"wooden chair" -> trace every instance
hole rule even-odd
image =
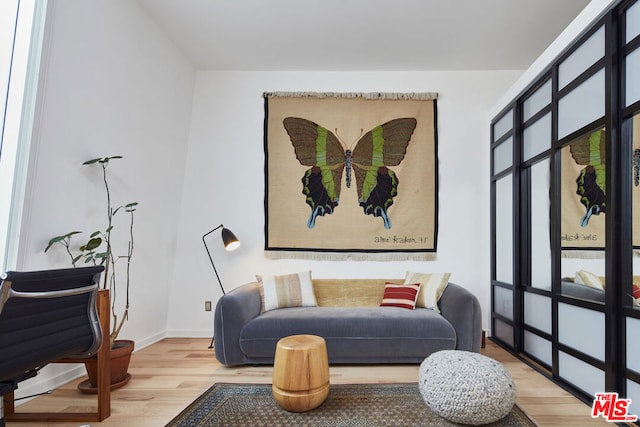
[[[31,272],[8,272],[3,275],[0,285],[0,393],[3,397],[0,407],[0,427],[4,426],[4,420],[11,421],[101,421],[110,416],[110,341],[109,337],[110,307],[108,291],[99,290],[99,279],[104,267],[92,267]],[[90,412],[15,412],[14,392],[20,382],[36,375],[41,368],[50,363],[80,363],[89,358],[97,359],[98,370],[97,411]]]

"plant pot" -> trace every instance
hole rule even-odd
[[[128,371],[129,364],[131,355],[134,349],[135,341],[127,340],[116,340],[110,351],[111,390],[115,390],[127,384],[131,377]],[[97,393],[97,361],[94,359],[84,361],[87,372],[89,378],[78,385],[78,389],[82,392],[88,394],[93,394]]]

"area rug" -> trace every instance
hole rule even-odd
[[[240,384],[216,383],[167,425],[168,427],[243,426],[358,426],[455,426],[460,425],[447,421],[430,410],[424,402],[419,392],[418,383],[396,384],[366,384],[332,385],[328,397],[321,406],[309,412],[297,413],[287,412],[279,406],[273,397],[270,384]],[[501,420],[486,426],[498,427],[535,426],[533,422],[515,405],[510,414]]]

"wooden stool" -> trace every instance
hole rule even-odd
[[[274,361],[272,392],[274,397],[281,407],[292,412],[304,412],[318,407],[324,402],[329,392],[329,372],[328,359],[325,340],[321,337],[312,335],[294,335],[280,339],[277,345]]]

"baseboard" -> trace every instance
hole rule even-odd
[[[175,330],[168,330],[165,337],[176,338],[211,338],[213,333],[212,329],[199,329],[195,330],[183,329],[177,329],[179,330],[173,329]]]
[[[135,340],[135,348],[134,352],[138,351],[158,342],[163,339],[168,337],[167,331],[164,331],[153,335],[144,339]]]
[[[49,364],[43,368],[37,376],[21,383],[15,393],[15,398],[20,398],[46,392],[49,390],[53,390],[66,384],[76,379],[87,375],[83,364]],[[167,331],[155,334],[144,339],[139,339],[135,341],[135,348],[134,352],[141,350],[167,337]],[[22,399],[14,403],[18,406],[29,401],[31,399]]]

